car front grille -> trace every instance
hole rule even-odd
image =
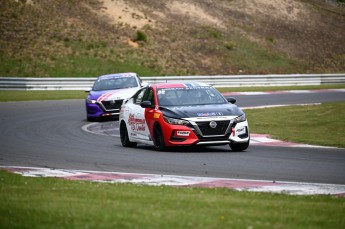
[[[203,136],[212,136],[221,135],[225,135],[230,123],[230,120],[225,120],[227,121],[215,121],[217,124],[218,125],[214,128],[213,129],[210,125],[210,121],[197,122],[196,124],[197,124]]]
[[[111,100],[107,101],[102,101],[102,104],[103,106],[106,110],[107,111],[115,110],[120,109],[123,102],[123,100]]]

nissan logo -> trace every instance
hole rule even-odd
[[[209,124],[210,127],[212,128],[216,128],[217,127],[217,123],[215,121],[211,121]]]

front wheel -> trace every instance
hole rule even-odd
[[[128,132],[126,126],[126,124],[122,122],[120,126],[120,136],[121,142],[123,147],[134,147],[138,144],[134,142],[132,142],[130,141],[128,136]]]
[[[249,144],[250,140],[246,141],[248,142],[240,143],[230,143],[229,145],[232,151],[236,152],[240,152],[246,150],[249,146]]]
[[[90,122],[94,122],[98,121],[98,118],[94,117],[88,117],[87,115],[87,121]]]
[[[156,124],[154,127],[154,148],[159,151],[161,151],[165,150],[166,147],[165,146],[163,134],[162,130],[160,126],[161,125]]]

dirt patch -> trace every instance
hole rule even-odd
[[[308,15],[305,4],[304,4],[299,1],[289,0],[285,1],[267,0],[242,0],[240,1],[234,1],[234,5],[237,5],[237,9],[245,13],[254,17],[261,17],[270,18],[293,22],[299,22],[308,19]]]
[[[187,17],[191,20],[198,23],[213,26],[225,28],[224,24],[223,24],[222,20],[207,13],[208,12],[198,5],[191,2],[190,2],[171,1],[167,6],[167,8],[171,10],[169,11],[174,14],[179,15],[179,17]]]
[[[136,7],[131,6],[131,5],[126,2],[126,3],[122,0],[103,0],[102,3],[103,3],[103,7],[97,12],[99,13],[110,18],[111,19],[111,23],[128,25],[135,28],[139,28],[139,29],[145,26],[145,25],[149,25],[154,27],[155,23],[155,21],[143,13]]]
[[[133,41],[130,39],[127,40],[128,45],[134,48],[138,48],[139,46],[139,44],[138,43]]]

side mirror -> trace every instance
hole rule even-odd
[[[90,92],[92,88],[85,88],[85,92],[89,93]]]
[[[140,104],[141,107],[144,108],[154,108],[154,105],[151,104],[151,101],[142,101]]]
[[[234,104],[236,103],[236,99],[232,97],[228,97],[227,100],[229,103]]]

